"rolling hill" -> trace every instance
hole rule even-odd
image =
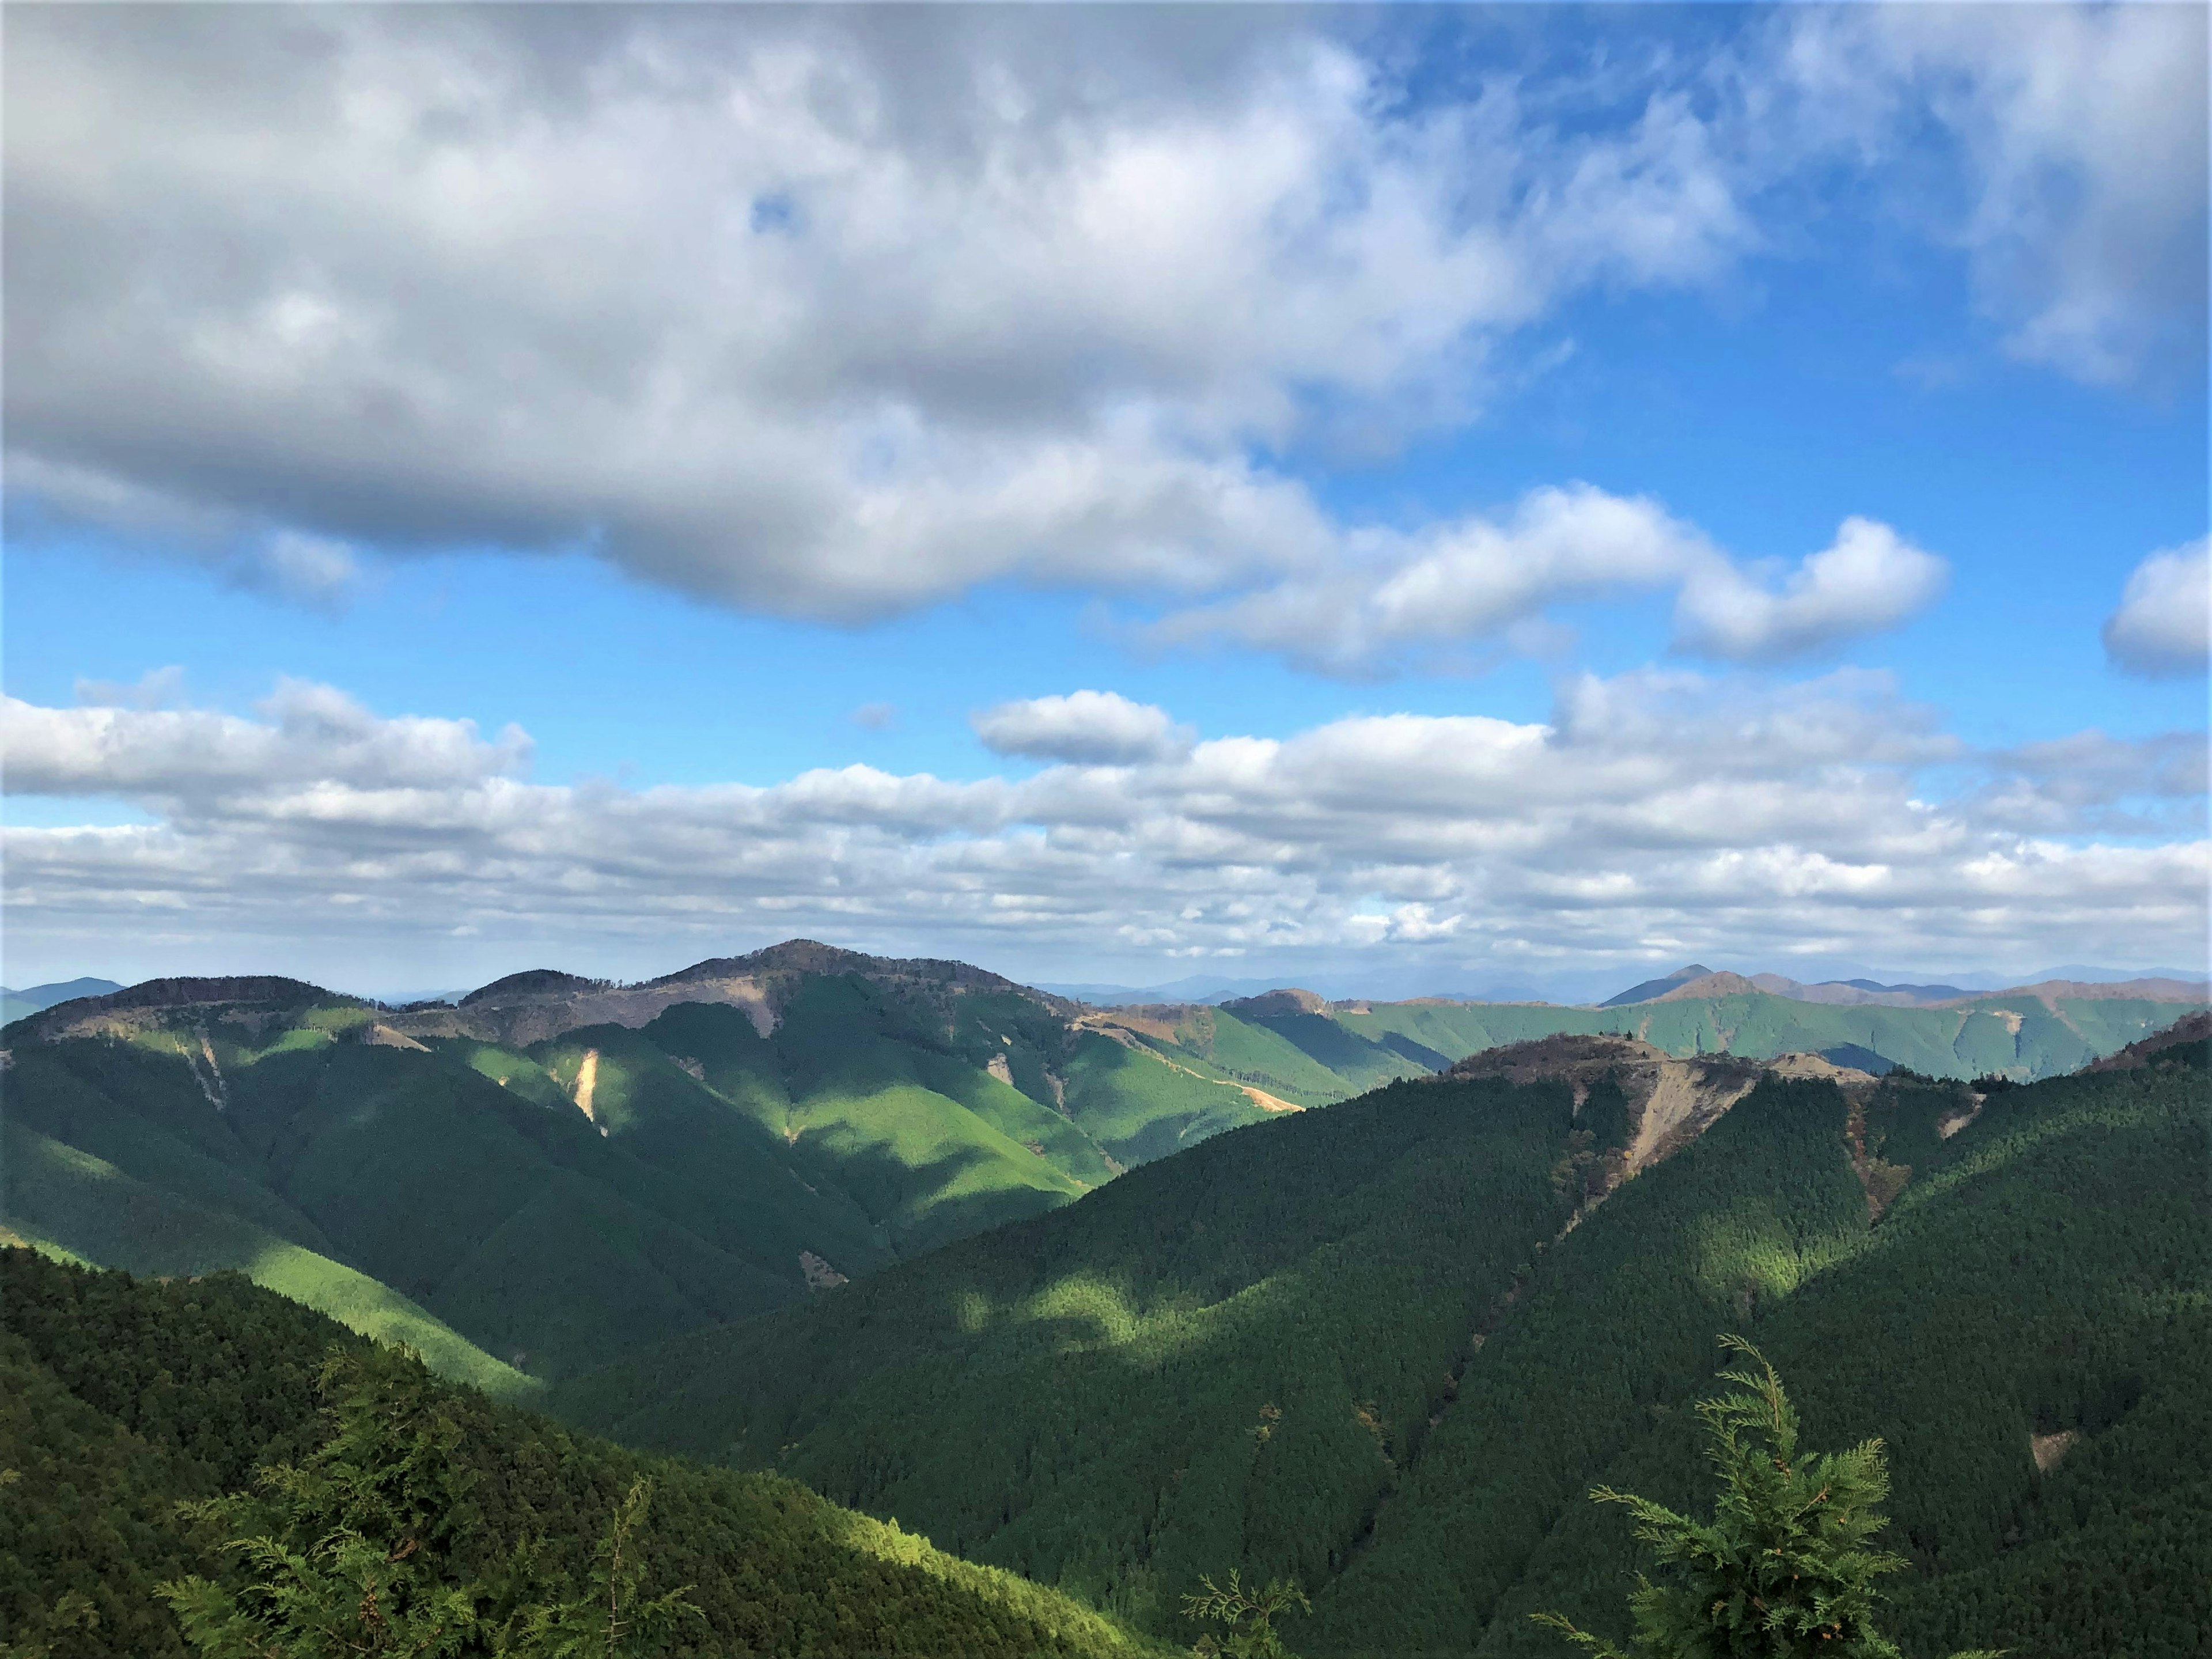
[[[1790,1379],[1814,1444],[1885,1437],[1895,1466],[1891,1544],[1911,1561],[1891,1623],[1914,1653],[1987,1644],[2062,1659],[2182,1659],[2212,1621],[2212,1592],[2197,1570],[2211,1545],[2212,1206],[2203,1180],[2212,1107],[2202,1039],[2136,1052],[2136,1065],[1980,1091],[1906,1077],[1879,1081],[1806,1057],[1773,1069],[1599,1036],[1559,1038],[1212,1139],[1055,1211],[952,1245],[800,1308],[688,1337],[562,1386],[557,1408],[629,1442],[793,1475],[835,1500],[921,1526],[957,1552],[1053,1584],[1163,1636],[1188,1636],[1176,1604],[1203,1573],[1295,1576],[1316,1604],[1289,1639],[1307,1656],[1559,1652],[1523,1615],[1548,1606],[1618,1638],[1632,1549],[1620,1516],[1584,1501],[1597,1480],[1687,1504],[1703,1480],[1692,1402],[1706,1390],[1721,1330],[1751,1334]]]

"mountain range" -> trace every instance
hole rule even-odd
[[[874,958],[802,940],[628,985],[536,969],[447,1000],[390,1007],[277,976],[161,981],[55,1003],[5,1028],[0,1240],[141,1279],[14,1277],[0,1462],[32,1472],[28,1501],[0,1517],[0,1558],[93,1547],[82,1494],[151,1516],[322,1433],[298,1355],[344,1328],[410,1346],[453,1388],[478,1467],[578,1471],[526,1502],[605,1515],[623,1468],[658,1468],[681,1499],[659,1545],[669,1583],[708,1584],[727,1630],[762,1630],[753,1583],[787,1585],[766,1651],[932,1650],[1140,1652],[1190,1639],[1181,1598],[1224,1571],[1296,1580],[1314,1603],[1291,1644],[1308,1656],[1553,1652],[1523,1613],[1553,1607],[1618,1638],[1632,1540],[1583,1493],[1601,1480],[1688,1504],[1700,1481],[1694,1411],[1724,1330],[1751,1333],[1785,1370],[1820,1444],[1887,1438],[1896,1481],[1897,1625],[1916,1652],[1989,1644],[2061,1659],[2182,1659],[2212,1620],[2212,1593],[2191,1568],[2212,1545],[2212,1326],[2203,1152],[2212,1124],[2203,986],[2063,982],[1941,997],[1955,986],[1846,986],[1876,1000],[1808,1000],[1693,964],[1607,1006],[1334,1000],[1290,987],[1224,1001],[1097,1007],[955,962]],[[198,1545],[134,1520],[137,1554],[95,1576],[109,1629],[169,1630],[146,1597]],[[47,1616],[0,1573],[0,1621]],[[53,1659],[104,1651],[46,1620]]]
[[[2087,1064],[2202,1006],[2202,986],[2054,984],[1916,1006],[1795,1000],[1730,975],[1676,975],[1647,1000],[1593,1009],[1511,1004],[1335,1002],[1288,988],[1224,1003],[1091,1007],[957,962],[876,958],[801,939],[626,986],[545,969],[510,975],[448,1002],[387,1008],[280,977],[160,981],[55,1003],[7,1026],[7,1166],[0,1220],[88,1260],[162,1274],[235,1267],[360,1329],[412,1342],[447,1370],[508,1398],[681,1332],[770,1312],[950,1241],[1052,1209],[1217,1133],[1445,1071],[1463,1056],[1532,1037],[1620,1034],[1674,1054],[1812,1053],[1854,1069],[2027,1080]]]

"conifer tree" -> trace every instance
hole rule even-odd
[[[408,1352],[337,1352],[326,1361],[320,1382],[335,1431],[329,1443],[302,1462],[262,1471],[263,1495],[235,1494],[181,1506],[187,1516],[228,1534],[224,1547],[241,1561],[240,1583],[225,1585],[194,1575],[161,1586],[191,1646],[210,1659],[330,1659],[372,1653],[443,1659],[483,1655],[525,1659],[634,1659],[663,1650],[659,1639],[695,1611],[680,1590],[642,1600],[636,1535],[651,1499],[647,1482],[637,1480],[617,1510],[583,1592],[549,1565],[542,1540],[528,1540],[483,1575],[460,1571],[453,1547],[476,1521],[471,1476],[458,1454],[465,1433],[453,1396]]]
[[[1199,1659],[1295,1659],[1272,1626],[1273,1619],[1294,1607],[1310,1613],[1310,1602],[1297,1584],[1279,1578],[1249,1591],[1242,1584],[1238,1570],[1231,1569],[1226,1586],[1217,1586],[1210,1577],[1200,1577],[1204,1593],[1182,1596],[1186,1617],[1197,1620],[1218,1620],[1230,1628],[1218,1640],[1210,1633],[1201,1636],[1193,1650]]]
[[[1884,1447],[1876,1438],[1838,1453],[1801,1453],[1797,1416],[1772,1365],[1743,1337],[1723,1336],[1722,1345],[1749,1363],[1720,1375],[1737,1389],[1698,1403],[1718,1487],[1711,1522],[1697,1522],[1642,1497],[1600,1486],[1592,1498],[1626,1506],[1636,1518],[1635,1535],[1651,1547],[1663,1581],[1642,1577],[1630,1603],[1633,1659],[1901,1659],[1900,1650],[1875,1628],[1876,1578],[1906,1564],[1873,1543],[1887,1522],[1880,1507],[1889,1490]],[[1632,1659],[1632,1656],[1553,1612],[1530,1615],[1601,1659]],[[1984,1652],[1954,1656],[1954,1659],[1998,1659]]]

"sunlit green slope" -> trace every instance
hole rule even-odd
[[[686,1329],[764,1312],[948,1239],[1065,1203],[1111,1178],[1120,1166],[1066,1110],[1030,1098],[1013,1080],[1047,1091],[1044,1038],[1061,1029],[1031,1000],[995,992],[965,999],[950,1024],[854,975],[799,975],[768,1036],[739,1007],[678,1003],[640,1029],[587,1024],[524,1048],[435,1030],[409,1036],[374,1008],[286,981],[198,982],[134,992],[111,1006],[9,1028],[10,1121],[136,1182],[139,1207],[157,1202],[192,1218],[191,1269],[234,1265],[303,1291],[300,1260],[381,1286],[391,1300],[533,1377],[558,1376]],[[0,1190],[0,1216],[91,1259],[167,1270],[179,1257],[135,1253],[87,1206],[63,1200],[64,1160],[23,1158]]]
[[[757,1313],[809,1295],[806,1255],[852,1274],[892,1258],[882,1231],[848,1194],[812,1182],[781,1137],[697,1083],[645,1038],[617,1028],[605,1033],[604,1097],[584,1112],[574,1085],[530,1058],[471,1045],[444,1053],[380,1039],[372,1010],[309,994],[295,1001],[139,1011],[109,1031],[43,1042],[11,1030],[9,1121],[77,1155],[12,1160],[0,1196],[6,1219],[91,1259],[169,1271],[172,1258],[138,1253],[96,1202],[82,1202],[92,1158],[131,1181],[138,1210],[189,1218],[192,1269],[234,1265],[302,1295],[302,1256],[382,1286],[394,1304],[423,1311],[508,1364],[548,1376],[695,1326]]]
[[[370,1277],[237,1216],[210,1209],[133,1178],[106,1161],[10,1121],[0,1124],[0,1153],[10,1195],[9,1232],[18,1241],[70,1258],[104,1263],[146,1276],[186,1278],[226,1270],[243,1270],[252,1280],[365,1334],[415,1348],[441,1373],[507,1400],[532,1400],[543,1385],[489,1355],[428,1311]]]
[[[834,1498],[921,1525],[963,1553],[1060,1586],[1163,1634],[1188,1634],[1176,1604],[1202,1573],[1292,1574],[1316,1601],[1291,1644],[1308,1655],[1544,1651],[1524,1612],[1550,1605],[1617,1631],[1631,1554],[1616,1516],[1584,1500],[1599,1480],[1689,1501],[1699,1480],[1688,1406],[1706,1389],[1721,1330],[1747,1332],[1785,1369],[1819,1444],[1880,1434],[1895,1447],[1897,1547],[1912,1560],[1896,1620],[1917,1653],[1987,1640],[2063,1659],[2179,1659],[2212,1610],[2184,1566],[2212,1543],[2207,1188],[2209,1092],[2200,1047],[2168,1063],[1996,1091],[1961,1129],[1971,1100],[1951,1085],[1885,1085],[1854,1110],[1832,1082],[1767,1080],[1683,1152],[1638,1176],[1566,1231],[1582,1124],[1618,1139],[1631,1126],[1601,1082],[1576,1117],[1564,1085],[1418,1082],[1224,1135],[1130,1174],[1069,1208],[969,1240],[769,1319],[702,1333],[562,1387],[560,1408],[626,1438],[795,1474]]]

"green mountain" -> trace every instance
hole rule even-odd
[[[56,1006],[10,1024],[0,1220],[88,1260],[172,1276],[235,1267],[368,1333],[410,1341],[447,1373],[507,1398],[683,1332],[767,1313],[943,1243],[1068,1204],[1120,1175],[1229,1129],[1334,1103],[1502,1042],[1561,1033],[1630,1032],[1674,1054],[1820,1052],[1843,1062],[1946,1076],[2041,1075],[2118,1048],[2183,1011],[2189,987],[2039,987],[1946,1007],[1835,1006],[1787,1000],[1725,975],[1680,981],[1652,1001],[1608,1010],[1435,1002],[1330,1005],[1306,992],[1279,991],[1225,1005],[1091,1009],[956,962],[876,958],[796,941],[626,987],[546,969],[508,976],[461,1000],[390,1010],[281,978],[164,981]]]
[[[884,962],[800,944],[625,988],[546,971],[510,977],[453,1006],[387,1010],[281,978],[158,981],[44,1012],[9,1026],[0,1218],[25,1236],[90,1261],[173,1277],[234,1267],[368,1333],[412,1343],[445,1372],[505,1397],[679,1332],[776,1309],[950,1239],[1066,1203],[1184,1138],[1268,1115],[1257,1094],[1199,1053],[1174,1062],[1139,1042],[1080,1029],[1081,1010],[958,963]],[[1255,1043],[1312,1100],[1341,1085],[1269,1033],[1221,1022],[1224,1056],[1250,1069]]]
[[[252,1487],[259,1466],[314,1459],[346,1407],[316,1383],[329,1352],[359,1356],[378,1419],[408,1434],[408,1478],[453,1496],[392,1560],[427,1545],[463,1571],[495,1573],[526,1561],[529,1585],[542,1590],[580,1584],[620,1499],[640,1475],[652,1482],[650,1510],[632,1546],[645,1597],[680,1589],[698,1613],[668,1654],[866,1659],[888,1653],[1097,1659],[1159,1651],[1065,1597],[940,1553],[922,1537],[836,1507],[782,1478],[710,1470],[640,1455],[430,1379],[315,1314],[231,1274],[164,1284],[56,1265],[24,1249],[0,1248],[0,1650],[45,1659],[184,1659],[187,1649],[156,1585],[190,1574],[226,1582],[242,1565],[177,1505]]]
[[[1056,1586],[1164,1637],[1190,1638],[1176,1604],[1203,1574],[1295,1577],[1315,1601],[1289,1640],[1310,1656],[1559,1653],[1526,1613],[1552,1607],[1618,1639],[1634,1554],[1620,1513],[1585,1501],[1597,1481],[1687,1506],[1705,1488],[1692,1402],[1708,1391],[1720,1331],[1750,1334],[1787,1376],[1815,1445],[1886,1438],[1894,1469],[1890,1546],[1910,1560],[1888,1622],[1914,1654],[1988,1644],[2058,1659],[2181,1659],[2211,1626],[2212,1200],[2203,1180],[2212,1110],[2201,1020],[2189,1042],[2134,1053],[2131,1065],[1981,1091],[1902,1075],[1879,1083],[1803,1060],[1771,1073],[1737,1059],[1680,1060],[1629,1040],[1559,1038],[1210,1139],[1056,1211],[960,1242],[798,1309],[688,1337],[561,1386],[558,1410],[630,1443],[792,1475],[836,1501],[921,1526],[955,1552]]]
[[[741,1317],[805,1297],[810,1277],[862,1271],[894,1258],[896,1231],[755,1117],[693,1078],[644,1032],[587,1029],[533,1055],[465,1040],[410,1039],[367,1006],[289,981],[227,981],[128,993],[75,1018],[9,1028],[4,1220],[19,1232],[102,1263],[174,1276],[234,1267],[362,1330],[410,1340],[448,1373],[513,1396],[568,1370],[702,1323]]]

